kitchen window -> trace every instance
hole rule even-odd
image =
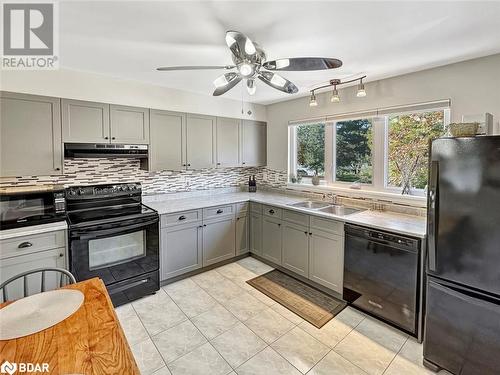
[[[424,196],[427,185],[429,141],[445,135],[450,115],[449,100],[436,102],[369,111],[357,114],[334,116],[315,121],[294,123],[289,126],[289,182],[295,184],[316,185],[396,194]],[[316,174],[317,180],[313,181]]]

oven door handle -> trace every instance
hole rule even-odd
[[[113,228],[102,230],[91,230],[91,229],[71,231],[71,239],[90,239],[105,236],[112,234],[131,230],[132,229],[136,229],[148,226],[152,224],[158,223],[158,219],[156,217],[155,219],[142,222],[135,224],[123,226],[118,226]]]

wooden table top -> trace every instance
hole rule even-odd
[[[85,296],[82,306],[71,316],[56,325],[35,334],[12,340],[0,340],[0,364],[7,360],[12,363],[49,363],[49,374],[83,374],[87,375],[110,374],[140,374],[132,353],[119,322],[104,284],[99,278],[89,279],[63,288],[80,290]],[[5,307],[9,303],[2,303],[0,308]]]

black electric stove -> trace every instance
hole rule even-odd
[[[70,187],[66,189],[67,215],[69,226],[70,270],[79,281],[95,277],[101,278],[105,284],[115,307],[159,290],[159,217],[156,211],[142,204],[140,183],[125,183],[123,184],[113,184]]]

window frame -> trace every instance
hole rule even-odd
[[[388,185],[389,162],[388,158],[389,140],[389,117],[396,115],[402,115],[412,113],[420,113],[438,111],[443,111],[443,125],[445,130],[450,122],[451,114],[450,106],[444,106],[434,107],[430,106],[426,109],[418,108],[381,114],[365,115],[361,112],[357,115],[347,116],[337,119],[330,119],[326,118],[294,123],[288,126],[288,187],[306,187],[328,189],[339,189],[347,191],[358,192],[356,195],[367,193],[398,196],[406,200],[425,199],[425,189],[412,189],[411,194],[402,195],[402,188]],[[336,143],[337,123],[361,119],[370,119],[372,124],[373,143],[372,148],[372,183],[358,183],[355,189],[352,182],[336,181]],[[324,177],[318,186],[307,183],[291,183],[291,176],[296,175],[297,159],[297,144],[296,131],[297,127],[318,124],[325,124],[325,170]]]

